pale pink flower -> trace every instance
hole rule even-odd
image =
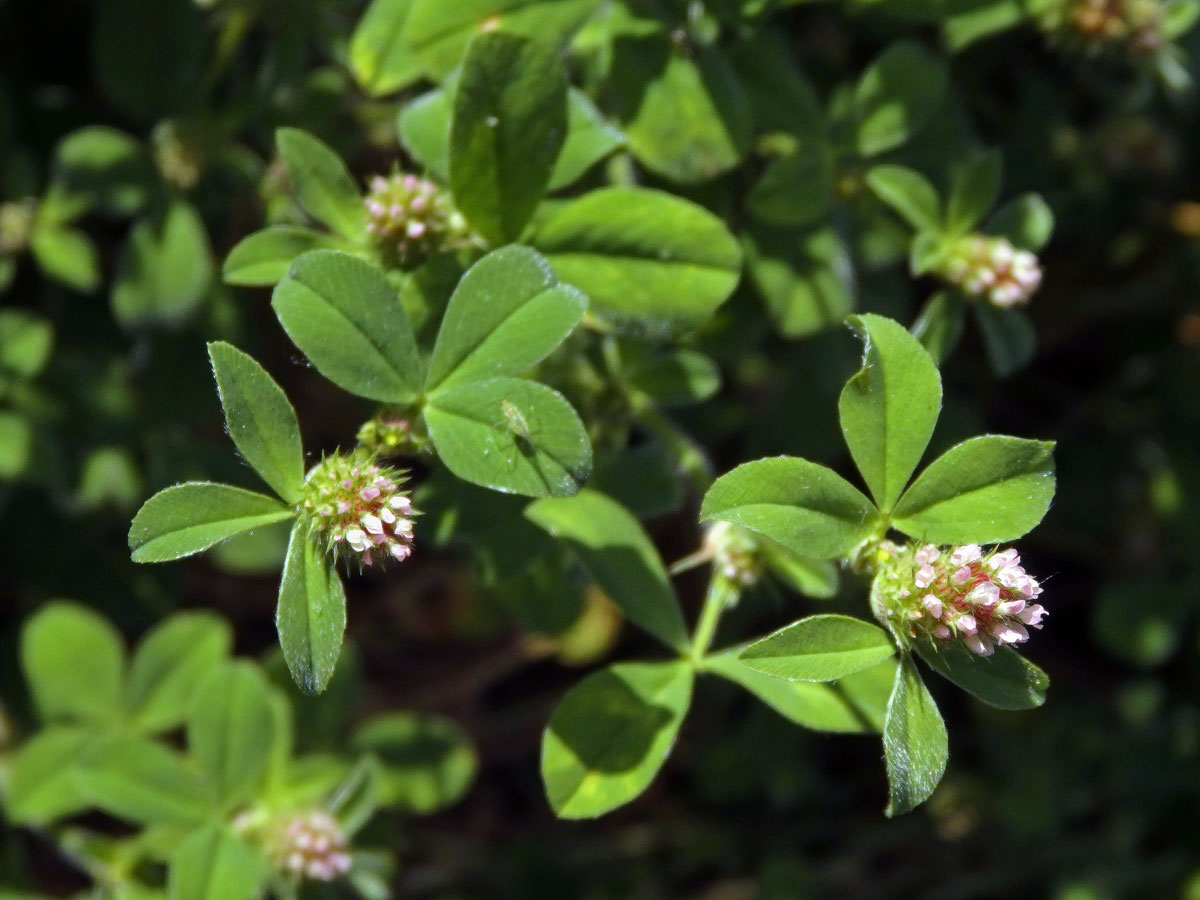
[[[1000,587],[989,581],[978,584],[967,596],[967,602],[974,604],[980,604],[988,606],[992,606],[999,603],[1000,595]]]
[[[960,567],[976,561],[980,559],[982,554],[980,546],[976,544],[969,544],[958,547],[952,551],[949,560],[950,565],[956,567]]]
[[[922,599],[922,604],[926,611],[935,619],[940,619],[942,615],[942,603],[937,597],[931,594],[927,594]]]
[[[1034,604],[1023,609],[1018,615],[1019,619],[1025,624],[1037,628],[1042,629],[1041,620],[1048,612],[1039,604]]]
[[[984,636],[978,634],[974,634],[969,636],[965,639],[965,643],[968,648],[972,652],[982,656],[990,656],[994,652],[994,648],[991,642]]]
[[[347,840],[336,820],[324,811],[291,814],[268,827],[264,840],[265,848],[277,869],[297,877],[318,881],[333,881],[350,870],[352,861],[347,849]]]
[[[935,545],[930,544],[922,547],[914,553],[914,560],[919,565],[926,565],[934,562],[940,557],[940,552]]]
[[[998,641],[1002,643],[1018,643],[1028,639],[1028,632],[1021,624],[1010,621],[996,621],[990,628],[991,635]]]
[[[926,564],[920,567],[917,572],[914,581],[917,587],[923,589],[928,587],[936,577],[936,573],[931,565]]]
[[[908,556],[896,547],[893,568],[884,570],[891,584],[884,590],[898,634],[939,642],[959,640],[977,655],[991,655],[996,645],[1016,645],[1029,639],[1026,626],[1040,628],[1046,609],[1030,601],[1043,590],[1019,564],[1020,558],[1014,549],[986,552],[976,544],[941,549],[927,545],[911,550]]]

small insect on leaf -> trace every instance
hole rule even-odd
[[[528,423],[524,415],[516,405],[505,398],[500,404],[507,426],[510,431],[520,444],[532,445],[532,437]]]

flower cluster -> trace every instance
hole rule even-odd
[[[335,819],[325,812],[311,811],[290,816],[281,820],[269,839],[267,848],[276,868],[301,878],[330,882],[345,874],[351,867],[351,858],[347,851],[347,841]]]
[[[1166,46],[1167,38],[1164,32],[1164,5],[1158,0],[1074,0],[1065,5],[1064,9],[1054,14],[1050,23],[1053,32],[1067,42],[1081,45],[1084,52],[1095,55],[1111,48],[1122,49],[1132,55],[1154,55]]]
[[[403,561],[412,554],[414,510],[408,493],[400,488],[406,477],[397,469],[379,466],[371,453],[360,450],[349,454],[338,454],[327,457],[310,472],[305,484],[305,498],[297,510],[308,519],[311,530],[327,539],[329,551],[358,558],[363,565],[372,565],[375,559]]]
[[[985,551],[979,545],[971,544],[945,549],[929,544],[916,549],[891,547],[881,558],[883,612],[896,635],[938,643],[960,641],[971,651],[984,657],[993,653],[996,644],[1018,644],[1028,639],[1027,626],[1041,629],[1046,610],[1035,601],[1043,589],[1020,565],[1020,558],[1014,549]]]
[[[367,214],[366,230],[371,239],[402,268],[412,268],[418,266],[434,253],[464,245],[469,234],[465,218],[453,208],[447,194],[430,181],[412,174],[396,173],[388,177],[378,176],[372,178],[364,202]]]
[[[1029,251],[1016,249],[1006,238],[971,235],[961,239],[953,245],[938,270],[941,275],[968,295],[986,297],[994,306],[1006,308],[1027,303],[1040,286],[1042,279],[1042,272],[1036,256]]]

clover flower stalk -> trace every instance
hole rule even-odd
[[[469,242],[470,233],[465,219],[452,205],[447,193],[430,181],[410,173],[395,173],[389,176],[375,176],[370,181],[364,203],[367,221],[365,228],[369,237],[386,256],[403,268],[414,268],[436,253],[461,247]]]
[[[955,241],[938,270],[940,275],[968,295],[983,297],[994,306],[1006,308],[1026,304],[1041,285],[1042,272],[1036,255],[1026,250],[1017,249],[1006,238],[971,235]]]
[[[305,484],[305,496],[297,511],[306,518],[312,533],[325,539],[329,553],[357,559],[362,565],[371,566],[377,560],[402,562],[411,555],[413,548],[413,518],[416,514],[407,491],[401,489],[406,477],[401,470],[379,465],[374,454],[360,450],[348,454],[337,454],[327,457],[310,472]]]
[[[320,811],[308,811],[280,818],[267,834],[266,848],[276,868],[298,878],[328,882],[334,881],[349,871],[352,861],[347,849],[347,840],[336,820],[327,813]]]
[[[1028,640],[1030,627],[1040,629],[1047,610],[1035,601],[1043,591],[1039,583],[1022,568],[1016,549],[986,551],[975,543],[945,549],[929,544],[917,548],[901,547],[885,542],[878,555],[878,575],[874,592],[876,616],[884,620],[901,641],[923,641],[935,647],[957,641],[979,656],[990,656],[998,645],[1016,645]]]

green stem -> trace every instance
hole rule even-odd
[[[740,594],[740,589],[735,583],[719,572],[713,571],[701,611],[691,642],[690,657],[694,665],[700,668],[714,638],[719,620],[724,611],[735,603]]]
[[[630,407],[636,422],[654,437],[659,440],[672,455],[680,469],[689,478],[699,496],[703,496],[712,482],[713,476],[707,457],[688,435],[660,411],[654,403],[646,398],[635,394],[630,397]]]
[[[219,34],[212,60],[203,80],[206,91],[211,91],[232,60],[247,34],[253,22],[251,13],[244,9],[234,9],[224,21]]]

